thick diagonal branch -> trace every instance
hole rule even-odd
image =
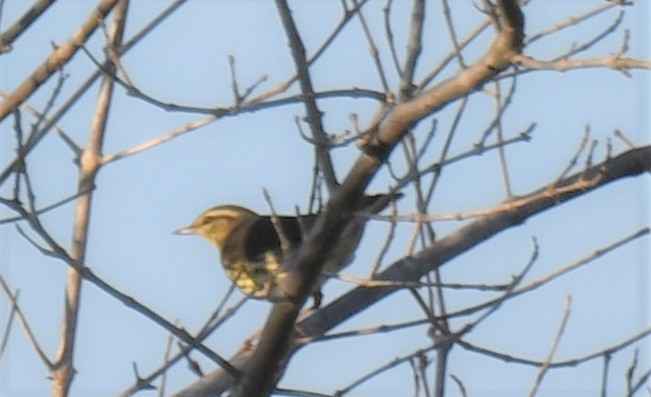
[[[264,328],[261,339],[244,376],[236,387],[234,396],[269,396],[283,371],[293,336],[293,325],[300,308],[311,290],[331,249],[331,244],[351,220],[355,207],[370,182],[391,151],[407,131],[425,117],[460,97],[479,88],[497,73],[507,67],[515,55],[519,53],[522,43],[523,18],[516,0],[500,0],[498,6],[501,15],[499,31],[487,53],[476,63],[455,76],[410,101],[398,105],[380,127],[377,135],[372,137],[340,188],[333,193],[325,209],[318,218],[301,247],[289,265],[291,270],[283,287],[290,297],[289,301],[275,304]],[[286,5],[284,1],[278,0],[279,5]]]
[[[508,212],[500,211],[482,218],[441,239],[412,257],[402,259],[394,263],[377,276],[376,280],[389,280],[405,282],[418,280],[421,276],[442,266],[458,256],[498,234],[522,223],[534,216],[574,198],[586,195],[612,182],[625,178],[651,172],[651,145],[628,151],[588,170],[562,179],[554,186],[558,193],[548,194],[549,188],[544,187],[518,199],[522,204]],[[353,289],[330,304],[296,324],[303,338],[318,337],[391,294],[400,290],[397,286],[377,287],[368,287],[360,286]],[[228,389],[231,383],[230,376],[222,370],[216,370],[176,396],[207,396],[220,393]],[[252,354],[250,350],[244,350],[228,360],[232,363],[238,363],[238,368],[246,368],[251,364]],[[566,189],[581,180],[595,180],[583,189]],[[291,344],[292,351],[288,355],[294,354],[301,346],[297,344]]]

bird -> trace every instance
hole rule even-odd
[[[182,235],[198,235],[206,239],[220,251],[222,264],[228,277],[241,292],[253,298],[276,302],[287,298],[280,287],[281,280],[287,276],[288,272],[284,259],[299,248],[306,234],[317,219],[318,213],[294,216],[278,215],[261,215],[247,208],[232,204],[214,206],[201,213],[189,226],[176,230],[173,234]],[[355,216],[340,235],[335,246],[323,265],[322,272],[313,291],[313,309],[319,308],[322,298],[320,287],[329,276],[336,273],[352,261],[356,249],[361,239],[366,221],[364,217]],[[397,192],[388,194],[366,195],[359,201],[358,211],[369,213],[379,213],[391,202],[403,196]]]

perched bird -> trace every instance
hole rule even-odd
[[[254,298],[276,301],[280,300],[285,296],[279,287],[279,282],[288,272],[282,261],[286,254],[290,254],[299,247],[305,235],[313,224],[319,214],[311,214],[295,216],[280,216],[260,215],[246,208],[235,205],[220,205],[207,210],[198,216],[192,224],[174,232],[181,235],[201,235],[220,250],[222,263],[228,277],[243,293]],[[317,283],[314,293],[314,308],[320,307],[321,299],[320,286],[325,280],[328,274],[334,274],[350,262],[361,238],[366,220],[362,217],[354,217],[337,240],[333,249],[323,265],[323,275]],[[377,213],[384,209],[389,202],[403,196],[399,193],[364,196],[358,206],[358,212]]]

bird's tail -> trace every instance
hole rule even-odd
[[[384,209],[392,202],[396,201],[404,196],[401,192],[392,192],[390,193],[379,194],[369,195],[364,195],[360,201],[360,205],[358,206],[358,210],[361,211],[374,214],[381,212]]]

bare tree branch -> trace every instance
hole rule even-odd
[[[53,4],[55,0],[39,0],[30,7],[16,22],[3,32],[0,35],[0,53],[11,51],[13,42],[18,39],[20,35],[21,35]]]
[[[96,71],[89,76],[79,87],[42,126],[38,132],[33,134],[25,145],[22,156],[26,156],[46,135],[50,130],[79,100],[95,82],[99,77],[103,75],[102,71]],[[123,54],[133,47],[163,21],[188,0],[175,0],[158,15],[138,32],[126,43],[122,47],[120,53]],[[6,167],[0,174],[0,185],[18,169],[21,160],[17,158]]]
[[[312,85],[306,51],[299,33],[291,15],[291,11],[285,0],[276,0],[276,6],[278,10],[286,32],[294,61],[301,90],[304,97],[304,102],[308,121],[312,135],[316,143],[315,149],[316,159],[329,191],[335,190],[338,185],[329,153],[328,139],[322,121],[322,113],[317,106],[315,92]]]
[[[52,55],[23,81],[0,105],[0,121],[2,121],[10,112],[21,104],[60,67],[71,59],[73,55],[77,52],[83,43],[87,41],[92,34],[99,26],[100,21],[115,7],[119,0],[102,0],[89,16],[78,31],[64,44],[57,48]]]
[[[77,263],[85,263],[90,216],[92,204],[93,189],[95,178],[101,166],[102,147],[104,142],[106,127],[114,86],[111,78],[105,78],[102,83],[100,89],[94,117],[92,122],[89,143],[83,150],[80,159],[80,167],[78,191],[88,192],[79,197],[76,204],[72,246],[70,254],[73,261]],[[74,268],[69,268],[65,296],[61,337],[52,373],[53,383],[53,395],[60,397],[68,396],[74,373],[74,350],[81,297],[82,275]],[[118,5],[109,39],[109,46],[116,47],[121,44],[129,2],[124,0],[107,5],[106,11],[100,15],[104,16],[114,5]],[[73,54],[85,40],[79,40],[71,50]],[[96,14],[94,23],[99,23],[101,18]],[[88,32],[87,37],[98,26],[94,25]]]
[[[540,367],[531,391],[527,396],[533,397],[537,394],[543,379],[549,368],[549,366],[553,359],[561,339],[564,333],[571,310],[571,305],[572,301],[571,296],[566,296],[566,306],[555,338],[551,346],[548,354],[542,366]]]
[[[290,271],[282,286],[288,297],[288,301],[274,304],[251,362],[242,379],[236,386],[234,395],[239,397],[248,396],[266,396],[270,394],[285,365],[294,334],[294,322],[299,310],[316,281],[324,259],[332,248],[330,242],[336,239],[352,216],[355,203],[359,200],[370,181],[391,151],[410,127],[421,119],[477,87],[510,64],[512,57],[520,51],[523,34],[523,16],[516,2],[512,0],[500,0],[499,7],[503,20],[499,33],[483,58],[460,74],[410,101],[398,105],[366,147],[342,185],[333,195],[288,267]],[[292,22],[285,2],[278,0],[278,7],[285,10],[286,24]],[[297,57],[303,57],[299,50],[292,47]]]
[[[581,178],[602,175],[597,183],[585,189],[566,191],[560,195],[544,196],[539,193],[546,191],[547,186],[527,195],[535,196],[536,200],[528,202],[525,206],[515,209],[511,212],[503,212],[486,216],[450,234],[413,256],[396,262],[378,275],[377,280],[417,280],[421,276],[441,266],[467,250],[516,225],[522,224],[526,220],[568,200],[585,195],[612,182],[625,178],[642,174],[651,169],[651,145],[628,151],[603,163],[594,166],[586,172],[579,172],[564,179],[557,185],[561,188],[573,184]],[[396,287],[368,287],[360,286],[343,295],[330,304],[304,319],[296,325],[302,336],[310,335],[318,337],[388,295],[401,290]],[[232,386],[229,378],[221,369],[207,375],[200,381],[179,392],[174,396],[201,396],[223,392]],[[229,361],[245,366],[251,358],[252,351],[245,351],[235,355]],[[644,229],[642,234],[648,234],[648,229]],[[302,345],[296,345],[297,350]]]
[[[17,302],[17,296],[11,294],[11,291],[4,278],[0,274],[0,286],[7,298],[11,302],[12,308],[12,315],[14,312],[17,316],[21,325],[24,330],[28,340],[38,357],[48,370],[52,370],[53,364],[45,352],[42,348],[35,335],[25,316]],[[8,339],[9,330],[7,329],[3,338],[2,348],[0,350],[0,356],[4,348],[7,337]]]
[[[383,5],[365,0],[341,0],[327,11],[332,27],[305,31],[302,3],[291,10],[287,0],[275,0],[296,69],[264,91],[265,76],[250,84],[239,78],[240,68],[253,68],[229,58],[231,100],[227,81],[209,93],[225,96],[228,103],[196,106],[179,102],[136,82],[144,63],[122,63],[123,55],[188,0],[171,0],[167,8],[123,46],[121,38],[129,0],[114,0],[116,22],[109,31],[103,19],[111,9],[92,21],[82,14],[74,37],[47,57],[52,70],[36,70],[28,90],[9,92],[0,106],[0,122],[11,123],[2,112],[5,106],[14,119],[15,144],[0,175],[2,217],[0,224],[15,223],[15,232],[35,254],[64,262],[67,280],[58,352],[47,357],[27,326],[27,338],[51,375],[53,395],[64,397],[70,393],[80,351],[78,326],[84,281],[164,330],[169,337],[164,359],[156,355],[154,368],[140,358],[133,358],[132,373],[120,395],[125,397],[160,386],[158,394],[166,394],[182,373],[198,379],[175,395],[180,396],[266,396],[270,394],[323,397],[327,392],[277,387],[295,354],[311,343],[383,333],[388,337],[402,337],[397,332],[421,332],[429,337],[424,344],[385,359],[357,379],[333,386],[331,395],[356,394],[357,387],[388,371],[409,371],[404,379],[409,394],[443,397],[454,381],[461,395],[470,395],[465,374],[451,374],[448,361],[459,352],[531,367],[540,371],[531,391],[534,395],[547,371],[603,359],[603,373],[593,381],[604,397],[612,388],[613,373],[621,378],[616,386],[626,395],[638,394],[649,382],[651,371],[631,350],[651,336],[650,328],[582,356],[561,361],[553,358],[569,309],[547,358],[530,358],[470,341],[505,305],[537,292],[550,293],[550,284],[623,247],[639,246],[650,233],[649,227],[632,226],[636,232],[526,282],[522,281],[537,257],[537,246],[524,268],[484,280],[460,281],[446,278],[460,256],[508,230],[518,233],[519,225],[575,198],[593,196],[597,189],[624,178],[651,175],[651,147],[633,134],[613,133],[628,150],[611,159],[611,137],[606,137],[606,160],[596,159],[597,141],[587,133],[573,157],[526,195],[514,196],[509,174],[525,178],[530,170],[515,167],[524,158],[510,149],[526,149],[514,143],[531,141],[534,122],[522,133],[510,136],[513,105],[519,75],[540,70],[613,69],[638,81],[633,69],[651,70],[650,62],[627,53],[640,35],[628,33],[632,22],[624,12],[630,0],[610,0],[540,28],[540,33],[525,37],[522,11],[529,0],[478,0],[470,5],[479,11],[459,24],[457,10],[468,6],[445,0],[434,2],[415,0],[406,4],[385,0],[384,15],[374,15]],[[224,312],[236,289],[233,284],[208,311],[198,332],[143,303],[146,298],[129,294],[94,272],[88,240],[96,184],[109,180],[96,178],[101,168],[138,155],[206,126],[255,119],[260,111],[289,112],[299,104],[306,116],[295,115],[298,144],[308,143],[316,161],[301,171],[312,177],[309,208],[319,215],[310,230],[305,230],[302,246],[284,254],[288,275],[279,284],[288,299],[272,304],[264,329],[244,336],[239,350],[227,360],[211,344],[227,349],[233,334],[217,334],[247,298]],[[368,263],[368,279],[321,270],[351,222],[381,220],[390,230],[383,244],[372,229],[364,235],[375,240],[362,248],[378,249],[376,264]],[[346,39],[358,32],[365,36],[380,77],[362,76],[360,86],[370,77],[375,87],[339,87],[315,74],[331,63],[354,62],[365,56]],[[129,131],[129,140],[109,141],[105,126],[138,125],[122,119],[124,101],[111,108],[114,93],[145,110],[175,113],[160,115],[181,122],[162,131]],[[484,177],[485,152],[500,161],[507,197],[504,201],[493,188],[486,197],[462,197],[472,203],[468,208],[448,200],[453,189]],[[12,60],[11,44],[33,43],[33,35],[23,35],[54,2],[33,0],[15,25],[0,34],[0,54]],[[353,316],[406,297],[412,297],[409,317],[334,330]],[[369,186],[376,187],[406,197],[385,216],[355,213]],[[324,275],[346,282],[347,292],[317,310],[301,310],[314,285]],[[57,176],[68,186],[76,168],[77,182],[67,194],[43,185],[44,167],[68,161]],[[548,38],[564,40],[565,46],[544,60],[527,46],[527,54],[521,54],[523,46]],[[5,288],[12,312],[0,346],[0,358],[15,319],[26,324],[16,298]],[[569,27],[592,22],[595,32],[573,45]],[[600,58],[598,48],[621,31],[621,45]],[[96,69],[84,82],[75,70],[89,59]],[[94,116],[87,113],[89,87],[98,87]],[[57,217],[72,209],[63,205],[75,200],[74,217],[64,226]],[[91,128],[77,128],[79,111],[92,118]],[[72,243],[60,244],[59,235],[72,227]],[[40,158],[52,142],[60,157]],[[15,8],[0,0],[0,19]],[[385,44],[373,36],[384,21]],[[455,172],[473,173],[456,185]],[[33,103],[44,102],[35,110],[27,104],[33,92]],[[79,47],[89,58],[73,59]],[[112,2],[97,0],[89,7],[100,7]],[[334,115],[337,120],[330,134],[326,130]],[[408,292],[387,301],[383,300],[398,291]],[[169,167],[163,172],[178,173],[182,167]],[[96,45],[106,39],[103,56]],[[471,301],[458,306],[459,294]],[[334,88],[320,89],[317,83],[333,84]],[[622,355],[631,365],[621,370]],[[74,122],[65,132],[56,126]],[[109,192],[115,185],[103,185],[102,191]],[[349,24],[356,17],[362,27]],[[160,119],[144,128],[156,128]],[[111,151],[104,155],[104,140]],[[46,140],[49,131],[59,135]],[[115,170],[125,171],[126,161]],[[34,116],[23,121],[25,111]],[[8,81],[16,88],[22,81]]]

